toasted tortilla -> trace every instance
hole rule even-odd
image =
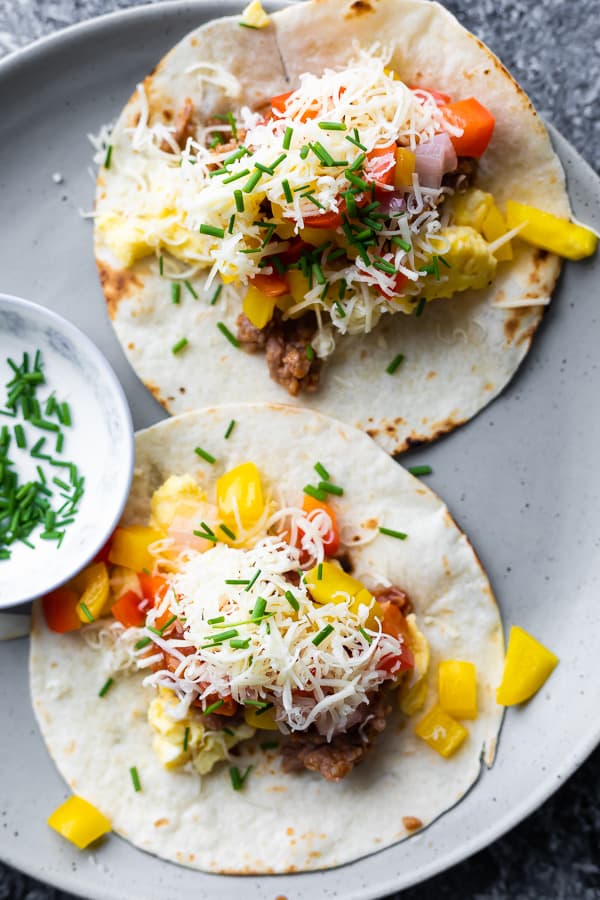
[[[140,848],[174,862],[212,872],[244,874],[301,871],[341,865],[404,839],[454,805],[493,761],[502,714],[494,699],[503,664],[503,635],[499,613],[490,585],[469,541],[453,521],[442,501],[356,429],[310,411],[267,405],[243,405],[208,409],[169,420],[136,435],[136,471],[123,523],[147,523],[152,493],[171,474],[192,473],[212,497],[216,478],[231,467],[252,459],[259,467],[264,487],[299,503],[303,487],[313,476],[313,465],[318,458],[344,488],[344,496],[334,500],[354,573],[369,585],[384,577],[409,593],[421,629],[431,646],[425,712],[436,702],[438,662],[447,658],[471,660],[477,667],[479,716],[466,724],[470,735],[454,757],[445,760],[413,734],[416,717],[406,720],[396,709],[368,758],[340,783],[332,784],[313,773],[283,774],[276,752],[246,749],[234,764],[255,766],[241,791],[233,792],[225,762],[206,775],[163,768],[154,753],[146,709],[155,691],[142,686],[143,672],[118,676],[105,699],[97,695],[107,676],[101,653],[90,648],[79,632],[62,636],[48,631],[39,605],[35,611],[31,640],[30,674],[34,710],[49,751],[71,789],[93,803],[112,820],[114,830]],[[378,525],[404,530],[408,536],[404,542],[378,533]],[[214,466],[201,461],[193,450],[199,443],[217,457]],[[136,765],[143,790],[134,793],[129,769]],[[223,437],[231,418],[237,421],[229,440]]]
[[[109,314],[131,364],[152,393],[171,413],[181,413],[212,402],[261,401],[302,403],[350,422],[368,432],[391,454],[444,435],[472,417],[505,387],[526,354],[561,270],[559,258],[514,240],[515,260],[501,264],[491,288],[432,302],[420,319],[400,314],[386,315],[369,335],[342,338],[324,367],[318,392],[291,400],[283,387],[270,379],[264,354],[247,355],[229,345],[215,325],[222,320],[234,334],[243,292],[227,285],[215,307],[208,304],[203,275],[192,281],[203,302],[194,302],[185,290],[181,304],[175,309],[155,257],[144,258],[125,271],[97,231],[95,252]],[[562,170],[547,133],[527,96],[494,55],[439,4],[422,0],[316,0],[287,7],[273,15],[267,29],[240,28],[236,17],[212,21],[183,38],[143,83],[150,107],[150,122],[170,123],[190,96],[199,122],[231,108],[233,101],[213,85],[199,93],[197,77],[191,69],[198,62],[224,64],[240,80],[241,94],[232,105],[260,108],[270,97],[297,86],[300,73],[345,65],[352,53],[355,39],[366,48],[378,41],[392,48],[391,66],[406,83],[437,87],[460,99],[474,95],[494,113],[497,128],[480,164],[477,185],[492,193],[501,207],[510,197],[567,218],[570,212]],[[99,211],[117,189],[133,152],[126,128],[135,124],[141,111],[137,92],[122,111],[112,137],[111,169],[100,170],[96,204]],[[406,359],[395,376],[386,373],[386,366],[401,351]],[[174,356],[170,348],[185,334],[190,342],[184,352]]]

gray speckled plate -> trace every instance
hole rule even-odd
[[[496,764],[459,805],[424,832],[391,849],[338,870],[295,876],[239,879],[201,874],[158,861],[113,836],[92,853],[78,853],[47,828],[45,818],[68,793],[41,743],[30,707],[27,683],[27,642],[15,641],[0,645],[0,761],[0,853],[7,862],[75,893],[105,900],[168,900],[181,896],[224,898],[310,900],[316,897],[373,898],[416,882],[452,865],[498,837],[539,805],[581,762],[600,739],[597,687],[599,673],[597,600],[600,575],[600,477],[596,460],[600,439],[598,347],[600,260],[566,267],[553,303],[522,371],[506,392],[471,423],[413,459],[433,465],[432,487],[444,496],[460,525],[470,534],[494,584],[507,626],[516,621],[550,646],[561,658],[560,666],[532,704],[507,713]],[[91,225],[80,219],[78,208],[91,208],[93,185],[87,173],[91,154],[85,135],[116,115],[136,82],[185,31],[211,17],[237,8],[228,2],[173,3],[125,12],[70,29],[0,64],[0,148],[0,200],[3,234],[0,244],[0,289],[44,303],[72,319],[101,347],[115,368],[128,395],[137,426],[148,425],[164,415],[129,369],[107,319],[93,261]],[[596,176],[559,135],[553,139],[566,168],[573,206],[580,219],[600,228],[600,184]],[[59,185],[52,180],[57,171],[65,178]]]

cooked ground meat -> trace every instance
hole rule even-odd
[[[357,723],[346,733],[339,733],[329,742],[312,727],[307,732],[295,732],[281,745],[282,767],[285,772],[299,772],[305,768],[320,773],[326,780],[337,782],[346,776],[363,760],[370,750],[376,738],[386,727],[386,717],[392,709],[381,689],[365,707],[362,722]]]
[[[242,312],[238,317],[238,338],[244,350],[252,353],[265,349],[267,361],[271,378],[286,388],[291,395],[296,396],[300,391],[315,392],[318,386],[321,366],[321,361],[315,357],[310,360],[306,352],[317,328],[314,313],[310,312],[296,319],[283,320],[281,312],[276,309],[272,319],[264,329],[256,329]]]
[[[193,122],[194,106],[190,97],[186,98],[182,107],[177,114],[175,122],[175,129],[172,136],[175,141],[181,150],[185,148],[188,138],[195,136],[195,126]],[[160,149],[166,152],[174,152],[171,144],[163,139]]]
[[[375,596],[378,601],[386,602],[387,601],[394,603],[400,610],[405,617],[413,611],[413,606],[407,593],[393,585],[376,592]]]
[[[459,157],[456,170],[446,174],[443,178],[442,185],[462,192],[471,187],[477,171],[478,163],[477,159],[466,157]]]

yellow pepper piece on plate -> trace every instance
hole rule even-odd
[[[136,525],[117,528],[113,537],[109,554],[109,563],[121,566],[140,572],[144,569],[151,569],[153,565],[153,559],[148,549],[151,544],[165,536],[162,531],[146,526]]]
[[[258,707],[244,706],[244,718],[247,725],[253,728],[272,731],[279,731],[278,727],[275,721],[273,707],[262,711]]]
[[[493,243],[507,233],[508,229],[502,213],[493,202],[482,223],[481,228],[482,233],[488,243]],[[499,261],[510,261],[513,257],[512,247],[509,240],[494,251],[494,254]]]
[[[439,704],[443,710],[454,717],[466,719],[475,719],[478,713],[477,700],[477,675],[475,665],[471,662],[459,660],[446,660],[439,663],[438,674],[438,682]]]
[[[412,177],[415,171],[415,153],[409,149],[398,147],[395,152],[396,160],[396,165],[394,173],[394,186],[398,188],[412,185]]]
[[[319,604],[336,603],[349,599],[349,609],[357,615],[361,604],[371,608],[365,625],[370,628],[375,628],[377,624],[376,618],[383,619],[383,611],[373,596],[361,582],[345,572],[336,564],[329,562],[322,562],[321,578],[319,578],[319,565],[306,572],[305,581],[314,601]]]
[[[265,327],[272,317],[277,297],[266,295],[253,285],[249,285],[243,301],[243,311],[254,327],[261,329]]]
[[[107,568],[103,562],[89,564],[73,581],[73,586],[82,592],[76,608],[78,617],[83,623],[87,623],[100,617],[109,599],[110,586]]]
[[[229,523],[236,523],[236,509],[243,527],[252,526],[260,517],[264,510],[264,502],[260,474],[255,464],[250,461],[242,464],[227,472],[217,480],[216,489],[217,503],[220,516]]]
[[[111,822],[95,807],[79,796],[73,795],[54,811],[47,820],[48,825],[79,848],[83,849],[103,835],[111,831]]]
[[[460,747],[468,735],[467,729],[445,712],[438,704],[432,708],[416,725],[414,730],[417,736],[424,740],[429,746],[445,758],[452,756]]]
[[[496,695],[497,703],[506,706],[522,703],[532,697],[544,684],[558,663],[558,657],[519,626],[511,626],[502,680]]]
[[[519,232],[518,237],[524,241],[568,259],[577,260],[590,256],[595,252],[599,237],[589,229],[533,207],[509,200],[506,205],[508,228],[512,229],[524,223],[524,227]]]
[[[261,4],[260,0],[253,0],[243,10],[240,24],[244,25],[251,28],[263,28],[270,24],[270,18],[264,10]]]

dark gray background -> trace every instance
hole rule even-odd
[[[600,0],[477,0],[449,0],[446,4],[469,28],[490,45],[526,89],[540,113],[563,133],[598,172],[600,168]],[[466,900],[503,900],[507,898],[589,900],[600,898],[600,749],[553,798],[507,836],[454,869],[402,894],[403,900]],[[133,5],[129,0],[0,0],[0,56],[27,44],[31,40],[100,13]],[[28,878],[0,863],[0,900],[70,900],[69,896]]]

